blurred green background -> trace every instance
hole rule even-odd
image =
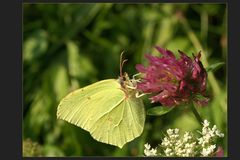
[[[131,76],[137,73],[135,65],[140,63],[147,64],[143,54],[149,53],[159,55],[154,48],[155,44],[169,49],[176,53],[179,48],[190,55],[202,51],[201,59],[205,67],[216,62],[226,62],[227,58],[227,9],[225,4],[126,4],[100,4],[23,4],[23,92],[24,96],[23,111],[23,156],[142,156],[145,142],[149,143],[154,147],[159,144],[164,131],[169,128],[179,127],[182,132],[201,129],[193,115],[186,107],[179,107],[167,114],[159,117],[147,116],[144,131],[140,137],[125,145],[122,149],[95,141],[88,132],[61,120],[56,120],[56,109],[60,100],[68,93],[73,90],[104,79],[119,77],[119,58],[121,51],[125,51],[124,57],[128,59],[123,69]],[[208,95],[211,100],[209,106],[198,109],[203,118],[207,118],[212,124],[216,124],[226,137],[218,142],[222,146],[227,157],[227,99],[226,65],[212,73],[208,74]],[[145,97],[144,101],[146,109],[154,106]]]

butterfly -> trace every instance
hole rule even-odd
[[[122,55],[121,53],[120,64],[120,77],[117,79],[108,79],[97,82],[82,88],[76,90],[70,93],[65,97],[61,100],[57,108],[57,118],[64,120],[81,128],[89,132],[94,139],[100,142],[116,146],[121,148],[127,143],[133,140],[141,135],[143,131],[146,116],[143,102],[137,90],[136,85],[137,81],[133,76],[133,79],[130,79],[127,73],[122,74],[122,69],[123,65],[126,60],[122,61]]]

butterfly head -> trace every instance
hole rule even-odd
[[[118,80],[121,86],[121,90],[123,90],[127,96],[128,97],[132,95],[136,95],[135,94],[137,91],[137,84],[135,80],[134,79],[130,79],[127,73],[125,71],[122,77],[120,76]]]
[[[123,57],[123,51],[120,56],[120,78],[119,76],[118,80],[121,86],[121,88],[125,93],[127,97],[132,96],[130,95],[135,95],[135,94],[137,91],[137,82],[134,78],[132,79],[131,80],[126,72],[123,73],[122,70],[124,63],[128,60],[126,59],[123,60],[122,55]]]

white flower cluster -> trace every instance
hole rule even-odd
[[[189,157],[194,156],[194,148],[196,144],[197,143],[193,141],[193,137],[192,136],[189,132],[185,132],[185,133],[182,139],[179,134],[179,129],[175,128],[177,129],[168,129],[167,131],[167,135],[163,140],[161,144],[162,149],[163,147],[163,152],[164,152],[166,156],[172,156],[185,157]]]
[[[201,137],[199,138],[195,137],[192,133],[188,132],[187,132],[182,136],[179,135],[179,129],[168,129],[167,131],[167,135],[164,137],[160,146],[159,153],[157,153],[157,149],[151,149],[151,146],[147,143],[145,146],[144,154],[147,156],[155,156],[159,155],[164,156],[188,157],[205,156],[211,156],[215,153],[216,149],[216,144],[214,144],[214,140],[219,137],[224,137],[224,134],[219,131],[215,124],[212,129],[209,126],[210,123],[206,120],[204,120],[203,127],[201,132]]]
[[[219,131],[216,126],[217,125],[212,126],[214,127],[212,128],[209,127],[210,123],[206,120],[204,120],[203,125],[203,127],[201,133],[202,137],[198,138],[198,144],[201,145],[202,150],[201,153],[202,156],[209,156],[214,153],[215,148],[216,150],[216,145],[211,143],[213,142],[212,141],[218,137],[224,137],[224,134]]]
[[[152,150],[150,144],[147,143],[143,146],[145,147],[144,152],[145,155],[148,156],[157,156],[157,153],[156,155],[157,151],[157,150],[152,148]]]

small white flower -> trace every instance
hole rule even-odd
[[[176,142],[176,146],[181,146],[182,144],[181,140],[177,140]]]
[[[216,148],[216,147],[215,143],[214,145],[210,145],[209,147],[205,148],[203,148],[202,153],[201,151],[202,156],[209,156],[213,153],[215,148]]]
[[[212,137],[216,136],[215,135],[215,132],[212,130],[210,130],[208,134]]]
[[[208,131],[206,127],[203,127],[202,130],[202,135],[208,134],[207,133]]]
[[[168,128],[167,133],[169,136],[173,134],[173,129],[169,129]]]
[[[173,154],[172,149],[168,148],[165,150],[164,149],[164,153],[168,156],[172,156]]]
[[[209,122],[205,119],[203,123],[203,124],[204,127],[208,127],[210,123],[211,122]]]
[[[152,148],[150,151],[150,147],[151,148],[150,144],[146,143],[144,146],[145,146],[144,153],[146,156],[157,156],[157,150]]]
[[[185,145],[185,148],[189,148],[190,146],[189,142],[188,144],[187,142]]]
[[[158,155],[156,154],[157,152],[157,150],[152,148],[150,151],[151,151],[151,155],[154,156]]]
[[[169,154],[172,150],[173,149],[167,148],[165,151],[166,154]]]
[[[176,128],[174,130],[175,134],[178,134],[179,130],[180,129]]]
[[[205,148],[203,148],[201,153],[203,157],[204,156],[205,158],[205,156],[209,156],[207,155],[209,154],[207,149]]]
[[[176,150],[176,154],[179,156],[183,154],[181,153],[184,153],[184,149],[179,148],[179,149]]]
[[[212,145],[208,148],[213,151],[216,147],[215,143],[214,145]]]
[[[163,140],[165,141],[168,141],[168,138],[166,137],[165,136]]]
[[[219,137],[224,137],[224,134],[222,133],[220,133]]]
[[[183,137],[183,142],[188,142],[191,138],[192,140],[192,137],[189,132],[185,132],[185,133]]]
[[[180,136],[177,134],[173,134],[169,136],[171,139],[175,139]]]
[[[187,154],[182,154],[182,157],[187,157]]]
[[[188,148],[187,150],[186,148],[186,152],[187,154],[191,154],[192,153],[192,149]]]
[[[150,144],[147,143],[143,146],[145,146],[145,148],[149,150],[151,148]]]
[[[214,131],[218,130],[217,129],[217,126],[215,124],[212,129]]]
[[[224,137],[224,134],[222,133],[218,130],[216,130],[216,135],[219,137]]]
[[[203,142],[203,138],[201,137],[202,138],[198,138],[198,144],[202,144]]]
[[[194,143],[191,143],[190,147],[193,148],[196,144],[196,142],[192,142]]]
[[[168,138],[166,137],[165,137],[162,142],[161,144],[164,146],[166,146],[170,145],[170,142]]]

